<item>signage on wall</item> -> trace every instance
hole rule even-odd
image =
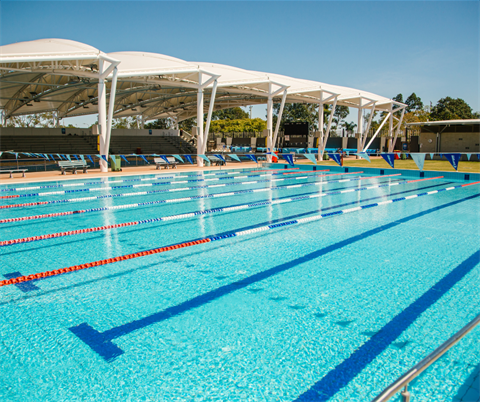
[[[62,128],[61,131],[62,134],[66,134],[66,129],[64,128]]]

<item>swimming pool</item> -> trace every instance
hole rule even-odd
[[[1,275],[7,279],[78,266],[78,271],[0,287],[1,322],[0,327],[0,399],[8,401],[308,401],[368,401],[480,313],[479,186],[444,177],[418,181],[397,172],[372,175],[360,172],[276,170],[267,167],[249,171],[241,169],[98,179],[81,178],[74,181],[2,186],[1,198]],[[480,330],[476,329],[411,385],[412,400],[459,401],[480,367]],[[103,262],[90,268],[85,264]]]

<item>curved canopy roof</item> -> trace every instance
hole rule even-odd
[[[142,114],[144,120],[166,117],[176,117],[179,121],[196,115],[196,107],[198,88],[203,86],[205,95],[205,111],[207,110],[214,79],[218,81],[214,110],[238,106],[243,106],[266,103],[269,95],[274,93],[274,100],[279,103],[283,91],[287,88],[287,102],[317,103],[321,100],[332,104],[332,95],[338,95],[338,104],[353,107],[366,106],[371,107],[373,100],[377,110],[388,110],[394,105],[402,105],[387,98],[360,90],[274,74],[247,70],[220,64],[201,62],[190,62],[164,55],[145,52],[118,52],[106,54],[91,46],[78,42],[62,39],[43,39],[0,46],[0,105],[6,117],[51,111],[57,111],[59,118],[98,113],[98,82],[102,74],[100,64],[117,65],[118,70],[114,112],[115,118]],[[107,89],[110,88],[111,68],[107,80]]]
[[[86,111],[89,101],[95,102],[98,80],[101,74],[99,70],[101,63],[106,62],[111,64],[118,62],[94,47],[74,41],[62,39],[42,39],[0,46],[0,106],[7,118],[11,116],[56,111],[62,116],[73,116],[83,114],[95,113],[96,111]]]

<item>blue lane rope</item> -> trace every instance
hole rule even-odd
[[[152,178],[132,179],[114,180],[110,181],[106,180],[105,181],[101,180],[93,182],[73,183],[42,186],[20,187],[4,189],[0,189],[0,192],[21,191],[25,191],[38,189],[59,188],[74,187],[78,186],[95,185],[99,185],[117,183],[128,182],[151,181],[156,180],[171,179],[191,177],[206,176],[229,175],[236,175],[241,174],[247,172],[255,172],[255,170],[246,170],[229,172],[213,173],[206,173],[194,174],[182,175],[181,173],[171,176],[156,176]]]
[[[301,177],[291,177],[276,179],[268,179],[252,181],[224,183],[218,184],[199,186],[187,187],[172,189],[168,189],[145,191],[129,193],[113,194],[98,196],[87,197],[57,200],[44,201],[25,204],[15,204],[0,206],[0,209],[4,208],[25,207],[54,204],[60,203],[79,202],[91,201],[96,199],[100,199],[122,197],[126,197],[142,195],[149,195],[161,193],[187,191],[199,189],[212,188],[243,185],[275,182],[295,179],[296,180],[314,178],[315,176],[305,176]],[[366,177],[360,176],[360,178],[319,181],[307,184],[312,185],[320,185],[332,183],[338,183],[364,179],[369,179],[378,178],[378,176],[370,177]],[[387,177],[396,176],[398,175],[386,175],[380,177]],[[292,185],[288,188],[295,188],[300,185]],[[325,177],[331,175],[315,175],[319,177]],[[363,172],[356,172],[353,174],[358,174]],[[349,175],[353,173],[345,173]]]
[[[173,181],[154,183],[140,184],[117,186],[113,186],[97,188],[78,189],[48,192],[23,194],[12,196],[7,196],[10,197],[20,198],[31,197],[39,197],[52,195],[71,194],[69,193],[88,192],[103,191],[130,188],[150,187],[154,186],[174,184],[180,184],[198,182],[218,181],[225,180],[232,180],[248,178],[253,177],[263,177],[274,176],[284,174],[282,173],[270,173],[268,174],[260,174],[229,177],[214,178]]]
[[[295,188],[308,187],[319,183],[305,183],[307,184],[285,186],[269,187],[231,192],[211,194],[164,200],[159,200],[137,203],[113,206],[93,208],[81,210],[69,211],[39,215],[1,219],[0,220],[0,224],[1,224],[46,218],[53,218],[78,214],[111,210],[116,210],[133,208],[159,204],[175,203],[192,201],[209,198],[216,198],[240,195],[251,193],[256,193]],[[346,193],[353,191],[358,191],[357,189],[353,190],[327,193],[323,195]],[[404,184],[407,180],[400,180],[399,184]],[[372,187],[366,187],[364,189],[377,188],[377,186]]]
[[[228,212],[269,205],[274,205],[283,203],[292,202],[349,192],[361,191],[370,189],[398,185],[401,183],[390,183],[388,184],[337,191],[306,196],[295,197],[271,201],[266,201],[248,204],[204,210],[187,213],[123,223],[99,227],[81,229],[65,232],[55,233],[10,240],[0,241],[0,246],[8,246],[23,243],[44,240],[61,237],[107,230],[158,222],[190,218],[203,215],[224,212]],[[276,228],[279,224],[282,226],[299,223],[303,223],[323,218],[327,216],[332,216],[346,213],[400,201],[451,190],[463,187],[466,185],[460,185],[439,190],[435,190],[428,192],[367,205],[310,217],[268,226],[262,228],[252,229],[254,232]]]

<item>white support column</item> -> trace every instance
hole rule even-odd
[[[388,140],[388,152],[393,152],[393,151],[395,144],[392,143],[393,137],[393,113],[391,108],[389,120]]]
[[[273,153],[276,146],[276,144],[280,125],[283,114],[284,107],[287,95],[287,90],[286,88],[283,94],[279,113],[277,120],[275,131],[273,138],[272,147],[272,151]]]
[[[323,150],[324,132],[324,110],[323,95],[323,91],[322,91],[320,96],[320,100],[318,114],[319,127],[318,128],[319,133],[320,133],[318,141],[318,149],[317,160],[319,161],[323,161],[323,155],[322,148]]]
[[[197,150],[197,154],[203,154],[203,148],[204,150],[203,141],[203,125],[204,103],[204,99],[203,88],[199,87],[197,95]],[[203,167],[204,163],[202,158],[197,157],[197,167]],[[199,81],[201,82],[201,73]]]
[[[331,126],[333,119],[334,112],[336,107],[338,96],[336,96],[335,95],[334,100],[332,107],[332,111],[329,117],[329,119],[328,123],[323,142],[322,143],[322,147],[320,151],[322,155],[322,159],[323,158],[323,154],[325,150],[326,146],[329,136]]]
[[[54,127],[57,128],[59,127],[59,118],[58,111],[56,110],[52,112],[53,122]]]
[[[357,123],[357,152],[362,152],[363,150],[363,137],[362,139],[363,133],[363,116],[362,99],[360,99],[360,102],[358,110]]]
[[[369,142],[364,149],[364,153],[367,150],[382,128],[390,116],[391,114],[391,112],[389,112],[378,128],[377,130]]]
[[[273,98],[271,94],[271,84],[269,84],[269,94],[267,102],[267,127],[268,133],[266,141],[268,142],[266,144],[267,148],[267,152],[272,152],[272,140],[273,118]],[[272,161],[272,156],[267,154],[267,162],[271,163]]]
[[[405,110],[405,108],[402,109],[401,117],[394,130],[395,131],[395,135],[393,141],[393,145],[390,151],[388,152],[393,152],[393,148],[396,142],[398,134],[399,133],[401,129],[401,125],[403,121]],[[393,112],[392,115],[393,117]]]
[[[373,104],[370,111],[370,114],[366,129],[365,129],[363,137],[362,146],[362,151],[365,147],[365,144],[368,133],[370,129],[372,120],[375,112],[375,108],[376,102],[373,102]]]
[[[100,76],[98,84],[98,118],[100,149],[100,155],[107,155],[107,161],[108,159],[108,150],[106,142],[106,138],[108,129],[107,124],[106,101],[106,91],[105,78]],[[101,158],[99,163],[101,172],[108,172],[108,163]],[[101,58],[99,61],[99,67],[100,75],[103,71],[104,67],[104,62]]]
[[[108,113],[107,119],[107,123],[106,142],[105,140],[106,148],[106,156],[108,161],[108,155],[111,135],[111,131],[113,118],[115,100],[116,92],[117,80],[118,68],[115,66],[113,70],[112,83],[111,81],[110,95]]]
[[[203,151],[202,154],[206,153],[205,152],[206,147],[208,139],[209,132],[211,120],[211,118],[213,111],[214,106],[217,87],[218,80],[216,79],[215,78],[212,90],[207,118],[204,137],[203,142],[203,148],[202,146]]]
[[[6,114],[4,110],[2,108],[1,113],[1,123],[2,127],[5,127],[6,125]]]

